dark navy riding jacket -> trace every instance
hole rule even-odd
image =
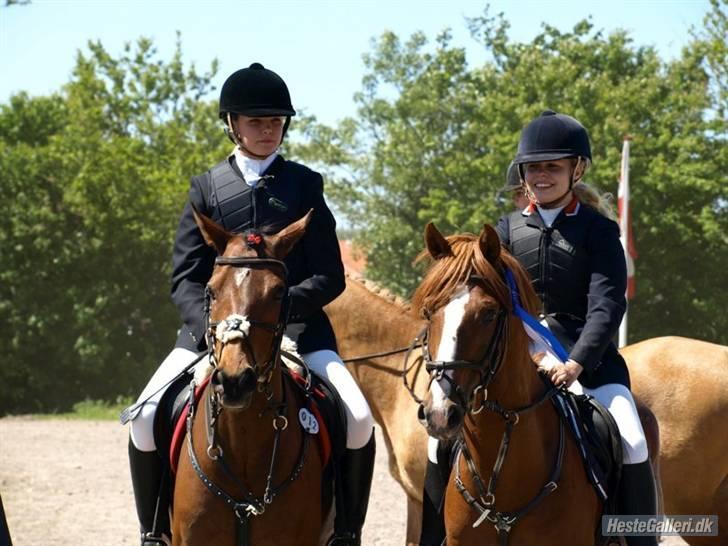
[[[175,346],[199,352],[205,350],[204,291],[212,273],[216,252],[206,244],[193,216],[193,207],[230,231],[239,232],[254,228],[264,233],[274,233],[305,215],[311,209],[315,210],[304,235],[284,259],[289,271],[290,318],[289,326],[301,333],[297,340],[299,352],[304,353],[324,349],[337,350],[332,326],[322,308],[342,293],[345,287],[345,276],[335,229],[335,221],[324,199],[322,175],[300,164],[277,157],[264,173],[264,177],[253,189],[246,183],[234,159],[230,157],[206,172],[192,178],[188,201],[185,205],[176,235],[173,253],[172,298],[180,313],[183,323]]]
[[[522,212],[516,211],[501,218],[496,228],[502,243],[525,268],[531,277],[533,286],[542,302],[542,309],[550,328],[570,352],[570,357],[585,368],[578,380],[586,387],[593,388],[610,383],[619,383],[630,387],[628,369],[613,340],[617,332],[626,308],[625,292],[627,279],[624,252],[620,243],[618,224],[575,199],[561,211],[550,227],[545,225],[536,207],[532,205]]]

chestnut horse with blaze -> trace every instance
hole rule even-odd
[[[207,243],[217,249],[218,257],[207,289],[210,302],[208,344],[215,370],[188,425],[189,433],[182,448],[174,491],[173,545],[186,546],[251,544],[275,546],[283,544],[319,544],[332,499],[324,497],[322,455],[317,444],[299,423],[298,409],[305,407],[304,394],[281,369],[280,345],[286,320],[287,272],[283,259],[304,233],[310,218],[310,213],[272,236],[230,234],[202,215],[196,215],[196,220]]]
[[[491,227],[486,225],[479,236],[459,235],[447,239],[430,223],[425,232],[426,249],[433,262],[413,297],[413,307],[429,319],[424,340],[426,365],[434,374],[422,406],[429,435],[448,442],[461,435],[465,445],[455,459],[445,497],[444,517],[448,544],[473,544],[560,545],[566,543],[585,545],[593,543],[602,505],[587,477],[576,445],[549,399],[557,391],[540,378],[528,350],[530,341],[519,319],[513,312],[510,291],[503,277],[506,269],[513,272],[524,308],[533,315],[539,304],[526,273],[511,256],[501,250],[499,238]],[[472,508],[467,495],[480,500],[485,512]]]

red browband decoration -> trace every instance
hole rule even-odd
[[[256,246],[261,244],[263,239],[261,235],[257,233],[248,233],[246,239],[248,246]]]

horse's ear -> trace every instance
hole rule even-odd
[[[496,264],[500,256],[501,248],[500,240],[497,233],[493,227],[485,223],[479,237],[479,245],[482,252],[488,262],[493,265]]]
[[[424,235],[426,248],[431,257],[436,260],[445,257],[452,256],[452,250],[449,243],[431,221],[426,225]]]
[[[269,237],[268,239],[271,245],[271,250],[274,256],[279,259],[283,259],[304,234],[311,220],[313,213],[313,209],[310,209],[302,218],[292,223],[275,235]]]
[[[218,254],[223,255],[228,242],[233,235],[206,216],[193,209],[193,214],[195,221],[201,232],[206,243],[217,251]]]

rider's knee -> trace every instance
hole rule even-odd
[[[622,438],[623,454],[623,464],[638,464],[647,461],[649,456],[647,443],[643,434],[642,436],[630,439]]]
[[[130,430],[130,437],[135,447],[139,450],[145,452],[150,452],[156,450],[156,445],[154,437],[154,420],[156,408],[156,404],[149,403],[144,405],[139,413],[131,423]]]
[[[359,449],[365,446],[369,441],[373,433],[374,420],[370,410],[365,413],[361,412],[347,423],[347,438],[346,447],[349,449]]]

